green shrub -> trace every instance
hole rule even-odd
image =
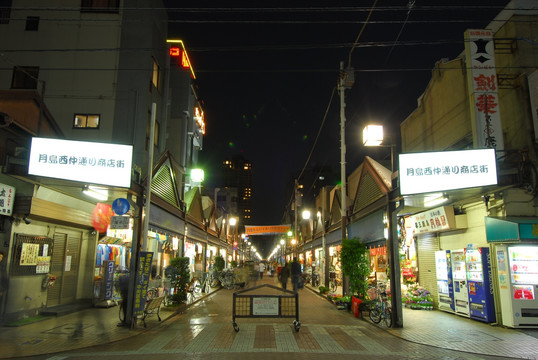
[[[174,268],[173,275],[171,278],[171,284],[175,290],[174,294],[171,296],[171,300],[176,303],[182,303],[186,302],[187,298],[187,287],[190,281],[190,276],[189,263],[190,259],[187,257],[177,257],[170,260],[170,266]]]
[[[368,277],[370,273],[370,269],[367,254],[367,249],[365,244],[361,242],[359,238],[353,238],[349,239],[343,239],[340,254],[340,260],[342,265],[342,269],[344,273],[349,279],[350,294],[357,294],[358,298],[365,299],[368,288]]]
[[[219,255],[216,255],[214,259],[214,270],[218,272],[220,272],[224,269],[225,263],[225,261],[223,257]]]

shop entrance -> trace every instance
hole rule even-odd
[[[58,232],[54,234],[54,250],[52,256],[50,273],[56,276],[56,284],[47,290],[47,307],[74,302],[76,296],[80,257],[80,249],[82,237],[82,233],[74,231]]]

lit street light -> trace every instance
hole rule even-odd
[[[382,125],[367,125],[363,131],[363,144],[366,146],[373,146],[390,147],[391,151],[391,189],[387,195],[388,199],[387,211],[388,229],[388,246],[390,274],[390,288],[392,296],[391,306],[393,321],[393,326],[398,328],[403,327],[401,293],[399,253],[399,246],[397,224],[397,214],[403,206],[403,202],[397,206],[396,205],[399,190],[392,181],[392,176],[394,173],[394,144],[383,145],[384,140],[383,129]]]

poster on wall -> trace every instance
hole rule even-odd
[[[22,246],[20,262],[20,266],[36,266],[38,263],[39,248],[39,244],[27,243],[23,243]]]

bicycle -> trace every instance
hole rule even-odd
[[[330,272],[330,278],[329,285],[330,291],[334,293],[337,289],[339,285],[340,287],[341,282],[336,275],[336,273],[332,272]]]
[[[200,294],[202,289],[200,283],[196,277],[193,277],[191,281],[187,286],[187,303],[193,303]]]
[[[370,307],[369,316],[373,323],[378,324],[382,321],[384,322],[386,326],[390,328],[392,325],[392,316],[391,309],[387,301],[386,286],[380,285],[380,288],[370,288],[368,292],[370,297],[373,301]]]

